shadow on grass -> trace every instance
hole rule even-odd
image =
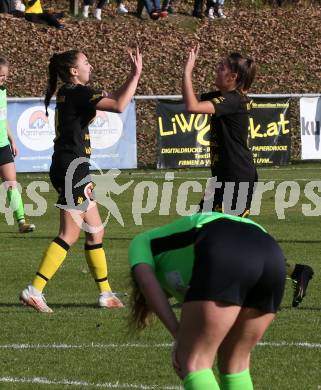
[[[296,311],[321,311],[321,307],[308,307],[310,306],[297,307],[295,308],[290,305],[287,305],[280,307],[280,311],[285,310],[291,310],[295,312]]]
[[[277,242],[280,243],[300,243],[304,244],[315,243],[319,243],[317,244],[321,243],[321,240],[292,240],[282,239],[278,239]]]

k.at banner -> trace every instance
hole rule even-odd
[[[290,161],[291,151],[291,141],[290,110],[290,99],[278,98],[256,98],[252,100],[249,122],[249,146],[252,151],[255,164],[276,165],[281,165],[286,164]]]
[[[180,101],[158,101],[157,108],[157,127],[158,131],[157,144],[157,168],[164,168],[206,167],[210,165],[210,149],[209,144],[210,116],[203,114],[188,114],[185,109],[185,104]]]
[[[314,98],[300,98],[300,111],[301,133],[301,159],[317,159],[321,160],[321,142],[320,138],[321,118],[321,98],[316,97]]]
[[[51,164],[51,157],[53,153],[53,141],[55,137],[55,121],[54,102],[48,109],[49,117],[46,116],[43,103],[39,102],[29,101],[9,100],[8,105],[8,120],[19,152],[15,159],[17,172],[48,172]],[[121,114],[110,113],[98,111],[96,117],[89,127],[91,136],[92,156],[92,165],[93,169],[130,168],[137,168],[136,127],[136,114],[135,103],[131,102],[125,111]]]
[[[202,114],[187,114],[184,103],[175,101],[158,101],[157,108],[157,127],[158,131],[157,144],[157,168],[208,167],[211,161],[209,140],[210,132],[210,115]],[[253,153],[253,157],[256,164],[279,165],[288,163],[290,159],[291,147],[289,109],[290,99],[257,98],[252,101],[250,113],[248,144]]]

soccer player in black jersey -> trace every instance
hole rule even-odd
[[[232,53],[221,60],[217,66],[215,84],[218,91],[203,94],[199,100],[194,93],[192,82],[192,73],[199,50],[199,46],[191,49],[184,68],[182,91],[187,111],[191,113],[212,114],[210,143],[211,153],[211,169],[213,178],[210,187],[206,189],[205,195],[200,205],[202,211],[223,211],[223,198],[228,197],[231,201],[230,210],[224,205],[224,213],[236,213],[238,201],[245,205],[239,216],[245,217],[249,215],[254,188],[258,178],[251,152],[247,145],[249,121],[249,110],[252,102],[246,95],[255,77],[256,66],[253,60],[249,58],[244,58],[240,53]],[[295,308],[301,302],[305,294],[309,281],[313,275],[313,271],[310,266],[299,264],[288,264],[288,274],[294,283],[294,292],[292,304]],[[229,183],[234,183],[234,188],[228,187]]]
[[[53,312],[44,300],[42,292],[46,284],[54,275],[66,257],[68,249],[79,239],[82,223],[87,223],[85,249],[86,260],[100,291],[98,303],[100,307],[115,308],[123,307],[122,302],[113,294],[107,278],[107,264],[104,250],[102,246],[104,231],[97,205],[93,198],[92,185],[89,170],[89,159],[91,154],[88,124],[95,118],[96,109],[105,111],[122,112],[131,100],[136,90],[142,69],[142,56],[137,48],[135,52],[129,51],[131,66],[131,72],[123,85],[113,93],[108,95],[103,91],[97,91],[87,86],[93,69],[85,55],[77,49],[53,55],[49,64],[49,77],[47,90],[45,98],[46,111],[52,96],[56,91],[58,77],[63,83],[57,93],[56,118],[56,137],[54,141],[54,150],[50,172],[50,179],[58,194],[58,205],[60,209],[60,226],[58,235],[47,248],[32,284],[22,291],[20,298],[23,304],[31,306],[39,312]]]
[[[201,95],[202,99],[198,100],[193,91],[191,76],[198,50],[197,48],[191,50],[188,60],[185,66],[183,81],[183,94],[187,110],[193,113],[201,113],[212,114],[211,123],[210,150],[211,154],[211,175],[217,179],[217,185],[214,192],[207,188],[207,195],[214,195],[213,202],[209,205],[216,211],[221,211],[223,206],[223,196],[226,183],[236,183],[231,210],[235,208],[240,182],[249,183],[249,189],[244,209],[239,216],[248,215],[252,197],[254,184],[257,180],[257,173],[251,152],[247,145],[250,101],[246,94],[254,79],[256,68],[253,60],[243,58],[239,53],[232,53],[217,64],[215,85],[219,90]],[[204,210],[208,206],[206,200],[201,205]]]

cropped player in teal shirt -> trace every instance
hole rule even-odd
[[[143,329],[147,324],[149,315],[154,312],[172,335],[176,341],[173,355],[173,365],[176,372],[183,381],[185,390],[252,390],[253,386],[249,370],[250,352],[261,338],[273,319],[282,299],[284,289],[286,270],[284,255],[275,240],[259,225],[251,220],[216,212],[197,214],[179,219],[168,225],[142,233],[135,237],[129,246],[129,261],[132,271],[134,286],[130,303],[132,328]],[[168,301],[169,296],[174,296],[178,301],[183,303],[181,317],[179,322]],[[217,354],[220,375],[219,386],[214,376],[212,367]]]
[[[5,84],[9,73],[9,62],[4,58],[0,58],[0,177],[5,182],[8,200],[12,208],[19,227],[19,232],[24,233],[32,232],[35,228],[35,225],[26,223],[25,218],[23,202],[19,191],[17,187],[16,176],[16,170],[14,162],[14,157],[17,155],[18,151],[11,133],[7,119],[7,97]]]

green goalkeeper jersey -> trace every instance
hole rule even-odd
[[[9,142],[7,131],[7,101],[6,88],[4,87],[0,87],[0,147],[8,146]]]
[[[196,231],[206,224],[218,219],[223,218],[249,224],[255,225],[264,231],[264,228],[249,219],[239,217],[216,212],[200,213],[185,217],[179,219],[170,224],[144,232],[136,236],[132,241],[129,248],[129,262],[131,267],[141,263],[149,264],[154,270],[157,278],[161,286],[167,293],[176,298],[178,302],[183,302],[191,278],[194,261],[194,247],[196,235]]]

